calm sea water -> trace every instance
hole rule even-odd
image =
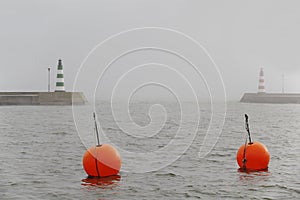
[[[199,131],[191,146],[178,160],[159,170],[146,173],[135,173],[121,170],[120,175],[101,179],[88,179],[82,167],[82,157],[86,149],[76,131],[71,107],[39,106],[0,106],[0,199],[162,199],[239,199],[243,198],[254,199],[300,199],[300,105],[279,105],[228,103],[228,107],[225,124],[221,135],[212,151],[205,158],[199,159],[198,154],[209,119],[209,106],[205,104],[200,105],[202,113]],[[113,134],[115,144],[131,151],[146,151],[150,148],[160,148],[168,143],[168,138],[172,138],[179,125],[178,108],[171,103],[163,103],[169,113],[166,124],[160,133],[150,139],[139,138],[138,141],[122,136],[122,132],[113,121],[109,105],[104,103],[99,106],[99,120],[104,130]],[[239,172],[235,158],[237,150],[244,143],[245,135],[243,113],[248,113],[250,117],[250,125],[253,139],[264,143],[271,154],[271,158],[268,171],[251,173]],[[136,102],[129,107],[132,118],[137,124],[142,125],[149,123],[149,117],[147,111],[151,103],[143,102]],[[129,167],[139,163],[141,161],[123,160],[123,165]],[[78,108],[84,110],[85,106]]]

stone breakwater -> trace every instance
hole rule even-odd
[[[87,103],[87,101],[83,93],[81,92],[0,92],[0,105],[73,105],[71,104],[78,105],[82,105]]]
[[[245,93],[241,99],[240,102],[251,103],[265,103],[284,104],[300,104],[300,94],[296,93]]]

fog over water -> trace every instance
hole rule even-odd
[[[125,0],[28,0],[24,1],[10,0],[0,0],[0,91],[47,91],[48,79],[47,68],[51,67],[51,91],[55,90],[57,60],[62,58],[66,91],[82,91],[88,99],[89,104],[77,106],[0,106],[0,199],[202,199],[300,199],[299,179],[300,105],[250,104],[237,102],[245,92],[257,92],[259,70],[264,67],[266,92],[281,92],[283,84],[286,93],[300,93],[300,24],[299,1],[259,0],[246,1],[236,0],[219,1],[189,0]],[[109,143],[117,149],[122,158],[122,166],[119,175],[107,178],[89,179],[83,168],[82,157],[87,149],[95,144],[95,125],[92,112],[97,113],[100,143]],[[249,114],[249,122],[253,140],[265,144],[270,153],[269,170],[256,172],[241,172],[236,162],[236,152],[245,141],[246,134],[244,118],[245,113]]]
[[[236,0],[222,1],[180,1],[176,0],[158,1],[142,1],[138,0],[120,1],[101,1],[55,0],[47,1],[29,0],[25,1],[3,0],[0,3],[0,22],[1,26],[0,37],[1,44],[0,49],[0,91],[33,91],[47,90],[47,68],[52,66],[52,83],[55,82],[56,65],[59,58],[63,59],[66,85],[66,90],[72,90],[76,74],[81,64],[91,50],[98,44],[107,38],[122,31],[139,27],[158,27],[169,28],[187,34],[203,45],[218,67],[224,82],[228,100],[238,100],[244,92],[257,92],[259,68],[263,66],[265,71],[266,85],[267,92],[281,92],[282,82],[282,73],[285,77],[285,92],[300,92],[300,61],[299,57],[300,47],[300,26],[299,1],[275,1],[271,0],[257,1],[240,1]],[[158,52],[146,52],[142,51],[123,59],[112,68],[112,75],[120,72],[131,56],[134,62],[129,64],[143,64],[149,61],[165,63],[162,58],[167,59],[164,54],[155,54]],[[174,37],[168,49],[175,47],[184,49],[185,53],[194,56],[200,54],[201,59],[197,67],[204,72],[210,63],[207,57],[202,59],[203,53],[196,48],[188,45],[185,41],[179,41]],[[117,46],[109,46],[97,58],[105,57],[110,48],[116,50],[121,43],[128,47],[132,44],[141,45],[140,41],[148,40],[159,41],[149,33],[142,35],[132,36],[126,45],[123,40],[116,42]],[[142,97],[160,97],[161,93],[154,89],[149,89]],[[169,67],[181,66],[182,62],[170,57]],[[216,73],[207,74],[205,79],[220,79]],[[87,82],[93,74],[92,71],[84,75]],[[190,77],[193,73],[186,70],[188,80],[195,80]],[[160,76],[167,77],[170,72],[159,72]],[[131,80],[134,80],[141,76],[132,74]],[[103,67],[96,59],[93,64]],[[222,93],[222,88],[216,88],[217,93]],[[199,87],[204,87],[204,83],[200,82]],[[215,87],[210,82],[209,87]],[[182,85],[179,80],[178,87]],[[166,34],[163,38],[169,38]],[[223,98],[222,94],[217,98]]]

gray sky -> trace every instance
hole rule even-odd
[[[300,11],[300,2],[296,0],[292,1],[258,0],[247,1],[235,0],[219,1],[181,0],[150,0],[120,0],[116,1],[90,0],[50,0],[46,1],[36,0],[0,0],[0,23],[1,27],[0,36],[0,91],[35,91],[47,89],[47,67],[51,66],[56,67],[58,58],[63,59],[66,86],[66,90],[71,90],[77,70],[83,60],[94,46],[108,37],[121,31],[138,27],[150,26],[171,28],[188,34],[204,46],[217,64],[221,72],[229,99],[238,100],[244,92],[257,92],[258,76],[260,67],[264,66],[266,81],[266,88],[268,92],[281,92],[281,74],[285,74],[285,88],[287,92],[300,92]],[[55,79],[55,70],[52,70],[53,83]],[[139,55],[138,59],[142,60],[143,55]],[[154,90],[150,94],[156,94]],[[89,79],[88,75],[84,78]]]

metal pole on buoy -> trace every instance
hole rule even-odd
[[[245,113],[245,124],[246,128],[249,138],[249,143],[252,144],[251,136],[249,128],[248,117],[247,113],[246,115]]]
[[[247,136],[246,134],[246,138],[244,146],[243,157],[242,164],[243,162],[243,167],[242,167],[244,171],[246,168],[246,152],[248,140]],[[245,114],[245,128],[248,134],[249,140],[249,144],[252,144],[250,131],[249,126],[248,120],[248,116],[249,115]]]
[[[95,124],[95,129],[97,140],[97,146],[101,146],[100,142],[98,129],[97,124],[96,115],[94,111],[93,115]]]

